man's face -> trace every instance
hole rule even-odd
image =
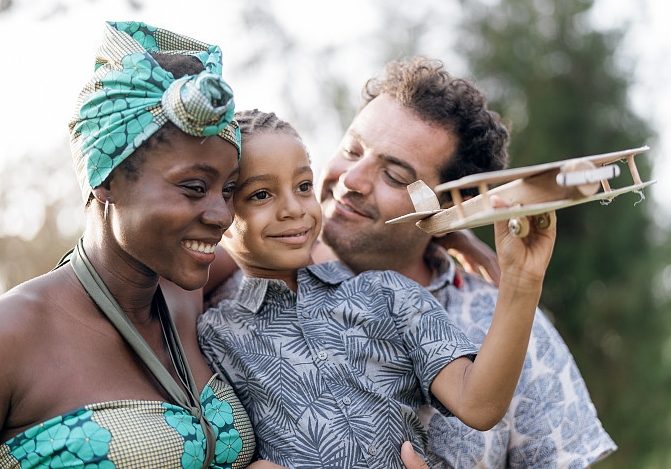
[[[423,253],[431,237],[411,223],[388,225],[384,222],[415,210],[405,186],[419,179],[423,180],[430,188],[440,184],[438,170],[456,149],[456,139],[442,128],[422,121],[411,111],[389,96],[381,94],[361,110],[348,129],[336,153],[323,170],[320,187],[320,195],[324,216],[322,238],[352,270],[392,269],[402,272],[409,263],[422,262]]]

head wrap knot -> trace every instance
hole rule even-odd
[[[184,132],[195,136],[219,134],[233,118],[234,112],[233,93],[229,86],[218,76],[211,73],[203,72],[196,76],[188,76],[177,80],[171,83],[163,95],[161,103],[168,118]]]
[[[240,132],[234,117],[234,103],[232,90],[222,77],[221,48],[139,22],[106,22],[102,46],[97,51],[94,76],[80,93],[75,114],[69,125],[73,158],[84,200],[88,200],[92,188],[99,186],[114,169],[169,120],[185,133],[195,136],[220,136],[235,146],[240,156]],[[188,75],[176,80],[172,73],[162,68],[150,52],[195,56],[202,62],[205,70],[196,75]]]

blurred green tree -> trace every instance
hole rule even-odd
[[[668,269],[669,236],[654,223],[655,205],[651,199],[639,204],[637,194],[626,194],[604,207],[596,202],[558,211],[558,237],[541,302],[571,349],[584,376],[604,426],[619,446],[619,451],[598,465],[603,468],[670,467],[671,408],[668,404],[671,374],[663,349],[670,335],[669,318],[671,304],[659,281]],[[515,167],[654,144],[654,134],[648,123],[632,111],[627,92],[632,83],[631,71],[617,65],[617,51],[626,30],[594,31],[588,17],[594,1],[503,0],[462,2],[464,16],[458,43],[476,80],[486,90],[491,107],[512,122],[511,165]],[[650,154],[635,158],[644,181],[650,177]],[[622,186],[632,181],[625,166],[621,175],[612,185]],[[489,237],[491,230],[477,230],[482,237]]]

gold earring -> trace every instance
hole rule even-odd
[[[106,198],[104,209],[104,218],[105,222],[107,220],[109,204],[109,200],[107,199]]]

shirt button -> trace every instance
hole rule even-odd
[[[351,403],[351,401],[349,397],[345,396],[342,400],[343,404],[346,405],[350,405]]]
[[[369,455],[374,456],[377,454],[377,448],[373,445],[371,445],[368,451]]]
[[[319,361],[320,360],[326,360],[328,356],[327,352],[323,351],[320,351],[318,354]]]
[[[309,318],[310,316],[310,315],[309,311],[305,310],[302,313],[302,317],[305,318]]]

